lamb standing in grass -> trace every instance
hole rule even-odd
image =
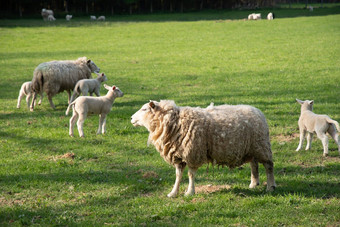
[[[32,83],[33,82],[29,81],[23,83],[19,92],[18,100],[17,104],[17,108],[20,108],[21,101],[26,95],[26,102],[29,110],[30,106],[30,102],[32,95],[31,89]],[[43,97],[43,96],[42,92],[40,95],[41,97],[38,104],[40,105],[42,101]]]
[[[250,161],[251,171],[251,179],[250,188],[256,187],[259,183],[258,162],[262,163],[266,169],[267,177],[267,190],[270,191],[274,190],[276,186],[274,178],[271,146],[269,138],[269,130],[264,116],[261,111],[253,107],[244,105],[233,106],[229,105],[215,106],[211,105],[207,108],[178,107],[173,101],[163,100],[159,102],[151,101],[145,105],[131,117],[131,123],[135,126],[143,126],[147,128],[150,134],[148,141],[154,145],[164,160],[176,168],[176,180],[173,188],[167,197],[174,197],[178,194],[179,186],[185,166],[189,166],[189,185],[185,195],[191,195],[195,193],[194,178],[197,169],[205,163],[215,163],[219,165],[226,165],[232,168],[239,166]]]
[[[100,97],[100,86],[102,82],[107,81],[107,78],[105,74],[104,73],[98,74],[100,73],[95,73],[97,74],[97,78],[95,79],[85,79],[79,80],[75,86],[70,102],[73,102],[77,96],[78,97],[81,93],[84,96],[86,96],[89,92],[91,97],[94,92],[98,98],[99,95]]]
[[[111,110],[115,98],[120,97],[124,95],[122,91],[117,87],[113,86],[113,87],[107,86],[109,85],[104,84],[104,86],[109,92],[104,96],[99,97],[95,97],[83,96],[79,97],[69,105],[66,111],[66,115],[68,115],[70,108],[73,107],[73,115],[70,120],[69,134],[72,138],[74,136],[73,131],[74,125],[77,120],[78,133],[80,137],[84,137],[83,126],[85,120],[88,114],[99,114],[100,118],[99,122],[99,126],[97,134],[104,134],[106,131],[106,116]]]
[[[328,132],[338,145],[339,156],[340,154],[340,142],[337,130],[340,132],[340,127],[338,121],[332,120],[329,116],[325,115],[318,115],[312,112],[313,108],[314,101],[307,100],[303,101],[298,99],[295,100],[301,105],[301,114],[298,122],[300,134],[300,141],[296,151],[298,151],[302,148],[304,139],[307,132],[307,143],[306,150],[310,150],[311,148],[313,133],[316,132],[317,136],[322,142],[324,151],[323,152],[323,156],[328,156],[328,137],[325,132]]]
[[[78,81],[82,79],[87,79],[91,78],[91,72],[99,72],[100,70],[93,61],[89,60],[85,57],[81,57],[76,60],[54,61],[47,62],[39,64],[34,71],[32,82],[33,98],[30,108],[31,112],[34,110],[36,95],[39,93],[45,92],[47,94],[51,107],[55,110],[55,106],[52,100],[52,97],[61,92],[66,90],[68,94],[68,100],[70,104],[71,92],[75,86]]]

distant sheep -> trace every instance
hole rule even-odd
[[[26,95],[26,101],[28,109],[30,108],[30,102],[32,95],[31,88],[32,82],[30,81],[23,83],[19,92],[17,106],[17,108],[20,108],[22,98],[23,99]],[[41,96],[38,104],[40,105],[41,103],[43,98],[43,94],[41,92],[40,96]]]
[[[313,6],[310,5],[306,8],[311,12],[313,12]]]
[[[90,18],[90,20],[96,20],[96,16],[91,15]]]
[[[106,131],[106,116],[111,110],[115,98],[123,96],[123,92],[116,86],[111,87],[105,84],[104,83],[104,87],[109,91],[105,96],[95,97],[83,96],[79,97],[69,105],[66,111],[66,115],[68,115],[70,108],[73,107],[73,115],[70,120],[69,133],[70,136],[74,137],[73,131],[74,125],[77,120],[78,133],[80,137],[84,137],[83,126],[85,120],[88,114],[99,114],[100,118],[99,125],[97,132],[97,134],[104,134]]]
[[[51,15],[53,16],[54,14],[52,10],[48,10],[44,8],[43,8],[41,12],[41,14],[43,18],[44,21],[47,21],[50,14]]]
[[[248,20],[260,20],[261,18],[261,13],[255,14],[257,13],[253,13],[248,15]]]
[[[189,166],[189,185],[185,195],[190,195],[195,194],[194,179],[197,169],[205,163],[211,163],[221,165],[226,165],[232,168],[237,167],[247,162],[250,162],[251,170],[251,182],[249,187],[253,188],[259,185],[259,180],[258,163],[262,163],[266,169],[267,177],[267,190],[271,191],[275,189],[276,185],[274,180],[272,154],[269,136],[269,130],[264,116],[261,111],[251,106],[241,105],[234,106],[228,105],[215,106],[211,105],[207,108],[177,107],[174,101],[166,100],[162,100],[159,102],[151,101],[145,105],[131,117],[131,123],[135,126],[143,126],[147,128],[149,132],[149,136],[148,143],[152,143],[166,162],[176,167],[176,180],[173,188],[167,197],[174,197],[178,194],[179,186],[185,166]]]
[[[105,16],[99,16],[97,20],[98,21],[105,21],[106,17],[105,19]]]
[[[270,12],[269,14],[268,12],[267,19],[268,20],[273,20],[274,18],[274,16],[272,12]]]
[[[66,20],[69,21],[72,19],[72,15],[66,15]]]
[[[79,80],[75,86],[70,102],[73,102],[77,96],[78,97],[81,93],[84,97],[85,96],[89,93],[90,93],[91,97],[94,92],[98,98],[99,95],[100,97],[100,87],[101,83],[107,81],[107,78],[105,74],[104,73],[98,74],[100,73],[95,73],[97,74],[97,78],[95,79],[85,79]]]
[[[56,21],[56,19],[53,15],[49,15],[48,17],[48,21]]]
[[[301,112],[298,123],[299,127],[300,135],[300,141],[298,147],[295,151],[299,151],[302,148],[304,139],[307,132],[307,143],[306,150],[310,150],[311,148],[313,133],[316,132],[317,136],[322,142],[324,151],[323,152],[323,156],[328,156],[328,136],[325,134],[328,132],[338,145],[339,156],[340,154],[340,142],[337,130],[340,132],[340,127],[338,121],[332,120],[329,116],[325,115],[318,115],[312,112],[313,108],[314,101],[307,100],[303,101],[298,99],[295,100],[301,105]]]
[[[68,94],[68,100],[70,101],[71,96],[71,92],[78,81],[82,79],[87,79],[91,78],[91,72],[99,72],[100,70],[93,61],[89,60],[85,57],[81,57],[76,60],[52,61],[39,64],[34,71],[32,82],[33,98],[30,108],[33,112],[36,96],[39,93],[45,92],[47,94],[51,107],[55,110],[55,105],[53,104],[52,97],[61,92],[66,90]]]

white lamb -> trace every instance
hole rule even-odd
[[[339,156],[340,154],[340,142],[337,130],[340,132],[340,127],[338,121],[332,120],[329,116],[325,115],[318,115],[312,112],[313,108],[314,101],[307,100],[303,101],[298,99],[295,100],[301,105],[301,114],[298,122],[300,134],[300,141],[298,147],[295,151],[299,151],[302,148],[304,139],[307,132],[307,143],[306,150],[310,150],[312,141],[313,133],[316,132],[317,136],[322,142],[324,151],[322,156],[328,156],[328,137],[326,134],[327,131],[332,137],[338,145]]]
[[[274,18],[274,16],[272,12],[270,12],[267,16],[267,20],[273,20]]]
[[[91,15],[90,18],[90,20],[96,20],[96,16]]]
[[[79,97],[69,105],[66,111],[66,115],[68,115],[70,108],[73,107],[73,115],[70,120],[69,134],[72,138],[74,136],[73,131],[74,125],[77,120],[78,133],[80,137],[84,137],[83,126],[85,120],[88,114],[99,114],[100,118],[99,123],[99,127],[96,134],[105,134],[106,130],[106,116],[111,110],[115,98],[120,97],[124,95],[122,91],[116,86],[111,87],[105,84],[104,83],[104,87],[109,91],[105,96],[95,97],[83,96]]]
[[[76,97],[77,97],[81,94],[84,96],[86,96],[89,92],[91,97],[94,92],[98,98],[99,95],[100,97],[100,86],[102,82],[107,81],[107,78],[105,74],[103,73],[95,73],[97,74],[97,78],[95,79],[85,79],[79,80],[75,86],[74,91],[73,89],[73,94],[70,100],[70,103],[74,101]]]
[[[30,81],[23,83],[19,92],[18,100],[17,104],[17,108],[20,108],[21,101],[26,95],[26,102],[29,109],[30,107],[30,102],[32,95],[31,86],[32,88],[32,82]],[[40,95],[41,97],[38,103],[40,105],[42,101],[43,97],[43,95],[41,92]]]
[[[72,19],[72,15],[66,15],[66,20],[69,21]]]
[[[48,20],[48,16],[51,15],[53,16],[54,14],[52,10],[48,10],[44,8],[43,8],[41,12],[41,14],[43,18],[44,21],[47,21]]]
[[[99,16],[97,20],[98,21],[105,21],[105,16]]]
[[[260,20],[261,18],[261,13],[257,14],[255,13],[251,13],[253,14],[248,15],[248,20]]]
[[[48,15],[48,19],[47,17],[48,21],[55,21],[57,19],[52,15]]]

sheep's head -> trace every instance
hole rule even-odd
[[[88,68],[92,71],[91,72],[99,73],[100,69],[93,61],[89,59],[88,61],[87,59],[87,64]]]
[[[96,73],[97,75],[97,79],[101,80],[100,81],[100,82],[104,82],[107,81],[107,78],[105,74],[103,73]]]
[[[107,92],[112,92],[115,98],[116,97],[123,97],[124,93],[117,87],[114,85],[112,87],[105,84],[104,85],[105,89],[109,91]]]
[[[298,99],[295,100],[301,105],[301,110],[308,110],[312,111],[313,110],[313,106],[314,102],[313,100],[307,100],[303,101]]]

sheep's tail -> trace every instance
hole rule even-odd
[[[65,115],[68,115],[69,112],[71,107],[74,106],[75,102],[74,100],[72,103],[70,103],[66,111]]]
[[[32,82],[32,91],[35,92],[39,93],[40,94],[42,92],[43,88],[44,80],[43,73],[39,70],[38,70],[34,72],[34,76]]]
[[[329,118],[327,118],[327,122],[331,124],[334,124],[336,127],[338,132],[340,132],[340,126],[338,122]]]

